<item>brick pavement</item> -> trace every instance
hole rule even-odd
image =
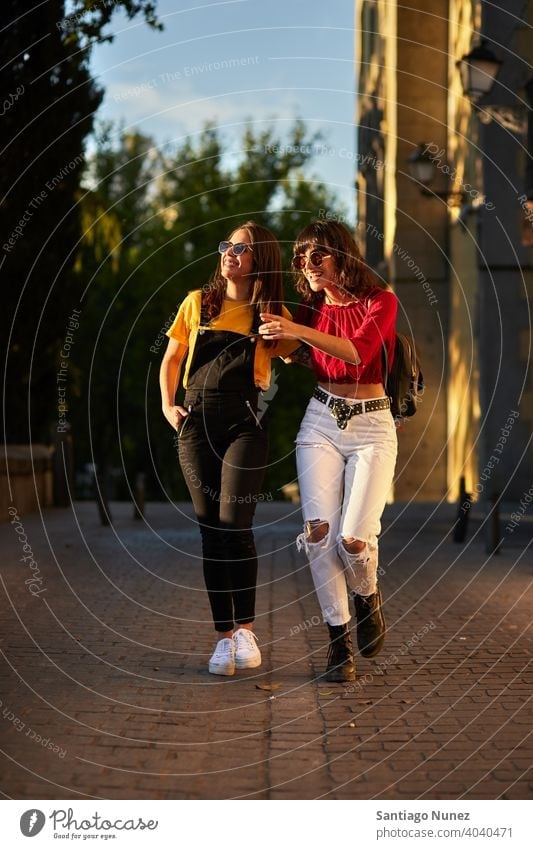
[[[5,660],[0,681],[1,789],[6,798],[112,798],[191,799],[244,798],[524,799],[531,795],[531,632],[531,526],[526,518],[499,557],[487,558],[475,512],[467,545],[452,544],[448,533],[454,512],[450,506],[388,507],[382,537],[383,590],[389,629],[386,646],[379,658],[358,661],[358,680],[354,686],[328,685],[315,678],[324,665],[326,642],[305,561],[293,544],[301,519],[291,504],[260,504],[256,533],[261,557],[257,628],[264,659],[263,667],[225,679],[208,675],[205,665],[213,645],[199,559],[199,540],[188,505],[149,504],[145,523],[132,521],[130,505],[114,505],[115,528],[100,528],[94,504],[78,503],[73,511],[64,509],[20,517],[37,566],[34,597],[25,581],[32,573],[12,525],[1,525],[2,579],[1,647]]]

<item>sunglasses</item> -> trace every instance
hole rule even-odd
[[[298,254],[292,257],[292,265],[293,269],[300,271],[304,269],[308,262],[315,267],[320,267],[324,259],[329,257],[332,255],[316,250],[312,250],[308,256],[304,254]]]
[[[234,244],[229,241],[221,241],[218,246],[218,253],[223,254],[231,248],[232,249],[232,253],[236,256],[242,255],[247,249],[253,252],[253,250],[251,246],[245,243],[236,243]]]

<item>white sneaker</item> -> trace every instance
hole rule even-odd
[[[233,639],[229,638],[225,638],[218,641],[214,652],[209,661],[209,672],[213,674],[230,676],[235,674],[235,648]]]
[[[257,645],[257,638],[250,629],[240,628],[234,632],[233,638],[235,649],[235,665],[237,669],[255,668],[261,665],[261,654]]]

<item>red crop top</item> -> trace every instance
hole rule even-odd
[[[390,368],[394,357],[395,326],[398,302],[393,292],[388,290],[374,289],[364,298],[346,306],[329,305],[324,302],[315,308],[301,303],[294,319],[296,323],[304,324],[324,333],[346,338],[353,342],[361,361],[359,365],[352,364],[330,355],[314,347],[310,348],[312,367],[318,381],[322,382],[371,384],[382,382],[382,342],[386,345]]]

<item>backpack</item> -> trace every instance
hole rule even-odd
[[[416,345],[413,339],[401,333],[395,333],[394,359],[392,368],[389,372],[387,351],[384,344],[382,348],[382,359],[385,391],[391,401],[391,413],[396,420],[413,416],[416,412],[425,389],[423,376],[416,351]]]

